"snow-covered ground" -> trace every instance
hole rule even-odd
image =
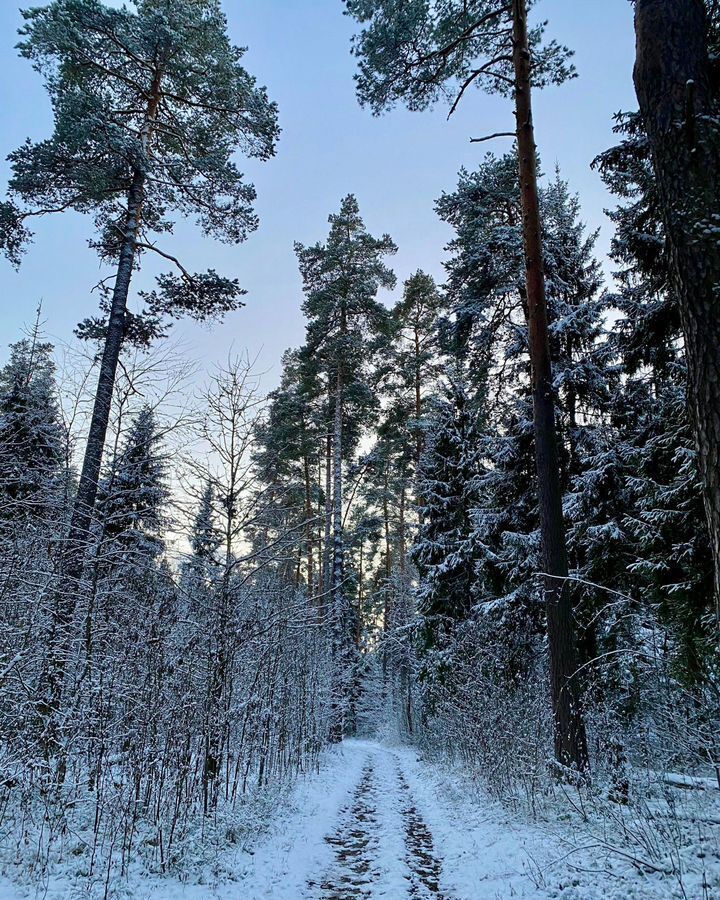
[[[507,898],[582,900],[685,897],[707,900],[720,895],[720,869],[716,860],[708,859],[708,871],[680,882],[660,871],[644,870],[620,853],[608,854],[612,834],[596,840],[591,826],[579,829],[577,819],[536,825],[485,799],[463,778],[421,761],[412,749],[352,739],[327,754],[322,770],[296,783],[287,803],[279,803],[266,830],[241,844],[220,846],[215,864],[207,869],[202,883],[184,883],[172,877],[152,878],[135,873],[125,882],[112,884],[109,896],[145,900],[357,900],[363,898],[459,900],[493,900]],[[67,880],[60,874],[38,890],[23,891],[0,879],[0,900],[18,900],[39,895],[50,900],[68,900],[87,895],[79,879]]]
[[[506,824],[496,819],[494,810],[479,807],[452,778],[446,780],[418,761],[417,754],[406,748],[387,747],[371,741],[349,740],[330,755],[321,773],[297,785],[291,808],[279,814],[268,832],[255,845],[252,853],[239,852],[231,868],[240,882],[210,886],[185,886],[161,882],[138,885],[132,896],[138,900],[235,900],[241,896],[244,900],[342,900],[365,897],[394,899],[435,897],[445,900],[493,900],[506,897],[547,898],[548,894],[534,885],[531,875],[543,853],[543,833],[539,830]]]

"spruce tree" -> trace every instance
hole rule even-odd
[[[403,417],[414,433],[415,448],[414,459],[415,471],[419,470],[424,442],[423,423],[427,398],[435,385],[440,369],[438,338],[438,322],[445,301],[433,278],[419,270],[404,282],[402,297],[393,308],[393,323],[395,336],[393,368],[399,380],[402,393],[399,399],[403,406]]]
[[[281,385],[269,395],[269,407],[257,430],[258,447],[255,457],[262,484],[275,487],[271,503],[267,507],[263,521],[274,528],[278,538],[285,532],[285,541],[296,550],[289,552],[294,556],[302,554],[308,595],[312,598],[319,587],[320,559],[316,559],[316,544],[317,506],[321,498],[318,477],[321,438],[325,428],[319,403],[319,387],[302,349],[284,353]],[[297,564],[296,573],[303,565]]]
[[[533,573],[540,564],[537,541],[538,515],[532,472],[533,413],[530,392],[529,350],[525,325],[526,303],[517,173],[512,156],[496,157],[489,155],[475,172],[461,171],[456,191],[444,194],[436,205],[439,213],[456,231],[448,247],[448,296],[454,322],[444,328],[446,349],[461,363],[483,413],[484,422],[478,450],[483,463],[477,480],[476,536],[483,546],[479,596],[497,601],[504,597],[527,607],[537,622],[533,601]],[[544,266],[549,307],[549,326],[560,449],[562,489],[568,491],[572,478],[581,472],[583,454],[592,441],[608,402],[611,373],[609,350],[602,338],[602,323],[608,301],[600,292],[601,280],[593,252],[595,235],[586,235],[579,213],[579,204],[558,172],[540,194],[544,228]]]
[[[144,560],[158,558],[164,547],[164,535],[167,524],[164,507],[168,498],[167,477],[167,463],[161,449],[161,439],[153,409],[145,405],[135,417],[98,490],[98,518],[102,527],[103,539],[113,557],[112,566],[138,566],[141,572]]]
[[[68,438],[61,417],[57,399],[52,345],[41,341],[36,333],[31,339],[24,339],[10,346],[10,360],[0,372],[0,519],[6,541],[19,536],[25,529],[54,521],[59,526],[63,516],[68,485],[67,468]]]
[[[474,537],[473,516],[477,503],[476,486],[480,472],[479,441],[480,434],[479,409],[472,401],[460,376],[452,375],[442,397],[436,400],[421,468],[420,484],[422,521],[411,554],[418,571],[417,605],[424,621],[424,640],[427,647],[443,644],[457,622],[467,619],[477,598],[477,582],[478,546]]]
[[[208,480],[202,489],[189,536],[190,554],[183,560],[180,571],[179,587],[190,628],[193,633],[189,639],[191,643],[195,642],[198,634],[207,633],[213,604],[211,598],[212,591],[218,580],[219,562],[218,554],[222,540],[216,523],[215,494],[212,483]]]
[[[675,291],[658,183],[654,173],[651,150],[638,114],[619,114],[615,130],[622,140],[594,161],[607,185],[620,202],[610,214],[617,228],[611,247],[618,289],[610,301],[621,312],[613,326],[612,345],[623,380],[616,391],[607,428],[583,483],[578,485],[577,531],[581,538],[588,580],[611,582],[630,597],[636,611],[646,623],[659,623],[668,632],[671,663],[676,674],[691,685],[704,682],[714,663],[711,618],[713,603],[711,545],[703,512],[701,477],[688,409],[684,402],[687,380],[680,306]]]

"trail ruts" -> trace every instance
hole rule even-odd
[[[372,765],[369,760],[364,768],[362,777],[353,795],[350,806],[344,809],[341,823],[336,831],[324,840],[334,848],[335,863],[320,884],[310,882],[309,887],[318,893],[311,894],[319,900],[357,900],[371,896],[371,885],[376,879],[371,865],[378,849],[376,812],[373,795],[375,786]]]
[[[430,897],[440,900],[452,900],[449,896],[443,893],[440,888],[440,880],[442,865],[435,853],[432,835],[429,828],[416,808],[409,786],[401,770],[398,768],[397,773],[401,797],[401,810],[405,831],[406,859],[411,875],[411,883],[408,895],[413,898]]]

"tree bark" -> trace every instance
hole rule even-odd
[[[650,142],[670,254],[672,284],[681,314],[687,364],[689,409],[695,435],[715,571],[715,607],[718,624],[720,619],[720,246],[718,242],[718,215],[720,211],[720,139],[718,132],[716,98],[713,94],[712,64],[709,55],[706,7],[702,0],[637,0],[635,13],[636,53],[634,80],[642,118]]]
[[[554,714],[554,741],[556,758],[563,765],[586,769],[588,763],[586,738],[578,687],[572,602],[568,581],[568,567],[561,491],[543,262],[543,252],[537,178],[537,163],[531,97],[531,56],[529,47],[526,0],[513,0],[513,59],[515,78],[516,121],[525,254],[530,358],[531,362],[536,462],[549,655],[551,696]]]
[[[317,508],[318,522],[317,543],[318,547],[317,570],[318,594],[318,603],[321,620],[324,618],[326,604],[325,599],[325,589],[326,585],[325,574],[325,557],[324,552],[326,545],[324,542],[323,523],[323,484],[322,453],[318,452],[318,459],[317,483],[318,493],[318,503]],[[325,496],[325,510],[327,507],[327,499]]]
[[[332,582],[333,602],[336,616],[340,615],[343,605],[344,553],[343,518],[343,481],[342,474],[343,452],[343,393],[344,389],[342,367],[338,365],[336,381],[333,435],[333,565]]]
[[[332,555],[331,550],[332,516],[333,511],[332,502],[332,471],[333,449],[333,436],[328,422],[328,433],[326,438],[325,455],[325,514],[323,560],[323,589],[325,594],[331,593],[331,571]]]
[[[47,743],[56,744],[55,730],[47,721],[58,711],[71,639],[70,631],[76,607],[97,494],[102,458],[110,415],[117,368],[124,335],[127,301],[132,274],[143,200],[145,176],[142,170],[136,170],[129,190],[125,223],[108,325],[85,454],[66,543],[60,561],[60,581],[55,594],[51,637],[44,678],[43,700],[40,706],[41,718],[46,719]]]
[[[314,531],[311,484],[310,467],[309,459],[306,452],[303,457],[305,488],[306,541],[307,588],[309,600],[314,597],[314,568],[313,564],[314,556]]]
[[[416,494],[415,501],[419,525],[423,524],[421,486],[421,470],[424,441],[424,433],[421,425],[422,405],[422,386],[421,355],[419,325],[419,309],[414,326],[414,384],[415,406],[415,472]]]
[[[335,743],[341,741],[344,733],[347,690],[346,654],[347,644],[347,618],[345,614],[344,593],[343,487],[342,474],[343,452],[343,380],[342,365],[338,359],[334,405],[333,444],[333,496],[332,501],[333,527],[332,586],[331,592],[334,663],[336,674],[335,679],[330,740]]]
[[[136,250],[136,245],[143,199],[145,176],[142,171],[135,171],[128,198],[128,209],[107,331],[84,459],[72,517],[68,542],[72,551],[86,540],[94,509],[112,402],[113,391],[124,334],[126,309]]]
[[[399,575],[404,576],[406,572],[407,562],[407,546],[405,516],[406,496],[406,490],[404,479],[400,490],[399,507],[398,536],[398,559]]]

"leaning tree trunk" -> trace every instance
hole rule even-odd
[[[691,418],[694,428],[715,569],[715,600],[717,620],[720,624],[720,245],[718,241],[718,217],[720,213],[720,140],[708,45],[706,8],[703,0],[637,0],[635,15],[636,44],[635,85],[644,126],[649,138],[658,184],[671,263],[672,285],[679,305],[683,327],[688,376],[688,395]]]
[[[144,190],[145,174],[138,169],[134,175],[128,198],[128,207],[110,314],[86,448],[68,539],[71,560],[64,574],[76,574],[74,566],[82,563],[83,554],[95,505],[103,453],[110,416],[114,386],[124,334],[126,309],[135,256]]]
[[[117,368],[124,335],[127,302],[134,263],[144,193],[145,173],[138,169],[134,174],[128,196],[126,217],[106,336],[90,426],[80,479],[69,530],[60,563],[60,582],[54,598],[53,623],[44,676],[43,697],[39,711],[46,724],[46,743],[50,747],[56,743],[55,729],[48,720],[54,718],[59,709],[60,699],[72,638],[71,631],[90,534],[100,475],[102,456],[108,427]]]
[[[161,99],[162,67],[157,67],[154,74],[143,125],[139,133],[140,152],[133,170],[127,197],[127,205],[109,317],[95,398],[83,463],[68,534],[60,562],[60,580],[54,596],[53,620],[41,690],[40,715],[44,723],[44,741],[48,751],[58,747],[58,726],[57,717],[72,639],[71,629],[81,582],[95,504],[118,364],[124,336],[127,303],[137,249],[147,177],[147,162]],[[64,777],[62,759],[59,764],[60,779]]]
[[[530,356],[531,362],[536,463],[538,481],[539,511],[550,668],[551,696],[554,713],[554,740],[556,757],[559,762],[583,770],[587,768],[587,745],[578,687],[572,601],[568,581],[568,566],[563,517],[547,311],[543,264],[543,253],[537,178],[536,150],[531,101],[531,57],[529,49],[526,0],[513,0],[513,58],[515,78],[516,121],[524,237]]]

